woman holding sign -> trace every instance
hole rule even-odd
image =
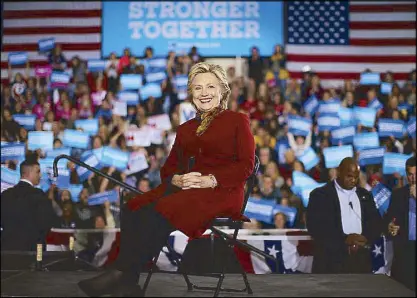
[[[202,62],[193,66],[188,76],[187,92],[197,112],[196,117],[179,126],[174,144],[164,165],[161,169],[162,184],[151,191],[130,200],[124,207],[122,214],[120,252],[115,265],[117,270],[109,271],[97,277],[79,283],[80,288],[90,296],[109,294],[114,295],[141,295],[141,290],[137,283],[140,271],[164,246],[171,232],[178,229],[191,238],[196,238],[202,235],[213,219],[220,216],[238,218],[242,207],[245,181],[253,171],[255,146],[247,115],[226,110],[230,91],[225,71],[220,66]]]

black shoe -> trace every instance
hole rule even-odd
[[[121,278],[123,274],[121,271],[115,270],[111,270],[113,271],[108,271],[98,276],[78,282],[78,286],[86,295],[90,297],[94,297],[111,294],[113,291],[115,285],[120,283]]]

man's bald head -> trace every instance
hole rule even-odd
[[[338,174],[337,183],[343,188],[348,190],[352,189],[357,185],[359,177],[360,172],[359,167],[357,163],[353,158],[349,157],[343,159],[339,165],[338,170]]]

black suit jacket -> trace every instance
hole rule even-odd
[[[1,246],[2,250],[22,250],[24,251],[35,250],[37,242],[45,243],[45,237],[47,232],[54,226],[59,225],[59,219],[53,209],[52,204],[43,191],[32,186],[28,183],[21,181],[17,185],[4,191],[1,195],[1,224],[2,228],[1,237]]]
[[[348,255],[348,249],[345,240],[347,236],[343,231],[340,205],[334,181],[332,181],[321,187],[317,188],[311,192],[307,209],[307,217],[306,219],[308,231],[313,238],[314,242],[313,257],[313,273],[341,273],[344,260]],[[356,191],[361,205],[362,233],[368,240],[368,244],[372,244],[381,235],[382,229],[382,219],[377,210],[372,194],[363,188],[358,187]]]
[[[384,231],[387,236],[387,238],[393,240],[394,253],[391,270],[392,276],[395,277],[401,278],[402,268],[407,265],[410,261],[407,255],[404,251],[408,242],[409,226],[409,203],[410,193],[409,186],[407,185],[392,192],[391,200],[387,212],[384,217]],[[395,217],[396,219],[395,223],[400,226],[398,233],[394,238],[388,232],[388,223]]]

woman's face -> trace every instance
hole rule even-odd
[[[95,139],[94,137],[93,145],[93,149],[97,149],[102,147],[102,144],[101,139],[96,137]]]
[[[205,112],[209,111],[219,106],[222,93],[221,87],[217,78],[214,74],[210,73],[203,73],[195,76],[192,85],[192,93],[193,101],[199,111]]]
[[[274,163],[268,163],[266,167],[265,172],[268,176],[273,176],[271,177],[275,176],[276,171],[276,167],[275,167]]]
[[[285,227],[285,216],[283,214],[279,213],[280,214],[276,214],[274,218],[274,223],[276,228],[279,229],[284,229]]]
[[[63,190],[65,191],[62,191],[61,197],[61,201],[63,202],[71,200],[71,196],[69,191],[67,190]]]

